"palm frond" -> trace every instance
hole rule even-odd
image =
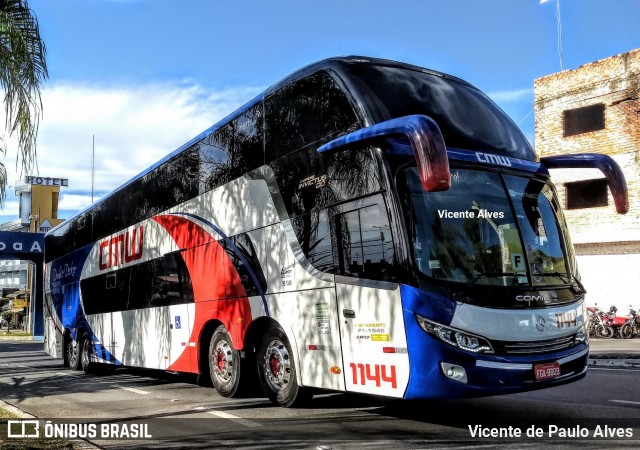
[[[48,75],[46,63],[46,51],[44,43],[41,38],[37,19],[29,8],[27,0],[0,0],[0,84],[5,94],[5,108],[6,120],[5,127],[10,136],[15,134],[18,141],[18,150],[16,158],[16,169],[20,163],[21,175],[37,168],[37,159],[36,140],[42,109],[40,87]],[[0,205],[4,199],[4,189],[6,185],[6,171],[5,178],[0,177]],[[7,149],[3,140],[0,144],[0,150],[6,155]]]

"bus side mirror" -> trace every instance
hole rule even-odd
[[[607,181],[608,185],[613,197],[617,212],[621,214],[627,213],[629,208],[628,194],[626,182],[624,175],[618,164],[610,156],[602,154],[587,153],[583,154],[574,154],[545,157],[540,159],[541,164],[550,169],[579,168],[596,168],[602,171]]]
[[[447,152],[441,131],[433,119],[424,115],[410,115],[386,121],[346,134],[327,143],[318,148],[318,153],[324,153],[344,147],[350,144],[400,136],[407,138],[414,153],[423,189],[427,191],[444,191],[450,188],[450,175]]]

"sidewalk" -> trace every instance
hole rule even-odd
[[[590,344],[589,367],[608,367],[631,368],[640,369],[640,339],[636,337],[632,339],[620,339],[616,338],[608,339],[590,339]]]
[[[0,342],[9,341],[18,341],[39,342],[43,342],[43,337],[39,337],[27,336],[21,334],[21,333],[16,332],[15,336],[10,333],[6,335],[3,331],[0,335]]]

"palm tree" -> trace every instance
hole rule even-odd
[[[16,169],[20,161],[21,173],[27,173],[37,167],[36,154],[36,139],[42,108],[40,89],[41,84],[48,76],[45,58],[46,53],[45,46],[40,36],[37,19],[30,9],[27,0],[0,0],[0,84],[5,93],[5,128],[9,136],[16,135],[18,143],[18,150],[16,158]],[[0,207],[6,198],[7,175],[5,166],[0,161]],[[7,154],[7,146],[5,140],[0,135],[0,152]]]

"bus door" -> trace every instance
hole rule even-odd
[[[82,290],[85,313],[95,313],[86,315],[87,320],[97,342],[94,338],[94,345],[96,349],[96,354],[99,359],[104,362],[113,362],[114,359],[122,362],[123,355],[122,350],[118,351],[118,335],[114,327],[114,313],[108,310],[101,312],[98,308],[95,312],[91,307],[87,308],[87,300],[84,295],[91,295],[91,291],[87,290]],[[111,294],[117,289],[118,272],[112,272],[99,277],[104,284],[104,291]],[[88,299],[91,304],[95,304],[92,299]]]
[[[338,313],[340,318],[345,384],[347,391],[402,397],[408,380],[409,370],[407,346],[398,284],[388,282],[393,261],[393,242],[382,197],[378,195],[341,206],[334,218],[335,255],[338,273],[344,276],[337,277],[336,288]]]
[[[344,387],[339,326],[340,318],[337,313],[335,285],[333,275],[321,272],[318,267],[332,266],[331,240],[326,210],[319,213],[319,219],[309,226],[303,222],[310,217],[300,217],[252,232],[252,241],[261,243],[266,263],[269,314],[277,320],[290,338],[290,344],[297,348],[300,375],[303,386],[345,391]],[[316,230],[313,234],[302,230]],[[307,257],[302,256],[306,252]]]

